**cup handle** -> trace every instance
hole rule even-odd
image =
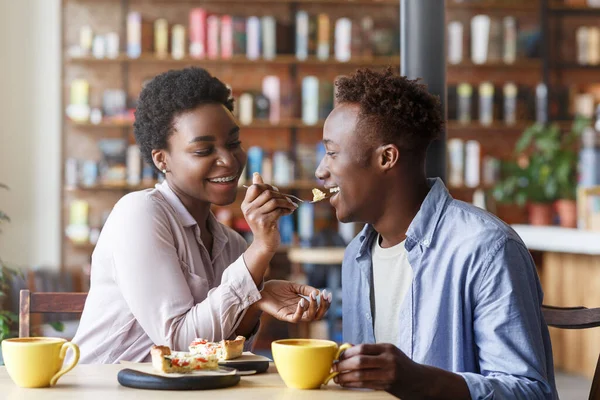
[[[352,347],[352,344],[347,343],[343,343],[338,349],[336,355],[334,359],[335,360],[339,360],[339,358],[342,352]],[[327,377],[323,383],[323,385],[327,385],[329,381],[339,374],[339,372],[333,372]]]
[[[64,360],[66,353],[67,349],[71,348],[74,353],[74,358],[70,365],[58,372],[51,378],[50,382],[50,386],[55,386],[59,378],[74,368],[78,362],[80,357],[80,351],[78,346],[74,343],[70,342],[67,342],[62,345],[59,356],[61,360]]]

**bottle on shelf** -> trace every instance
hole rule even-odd
[[[578,170],[579,174],[578,184],[578,188],[587,188],[600,185],[600,104],[596,109],[595,122],[593,126],[588,126],[582,133],[582,137],[581,148],[579,154],[579,161]],[[595,195],[589,205],[592,210],[585,210],[595,213],[600,212],[600,198]],[[583,218],[585,211],[580,210],[578,217],[578,222],[579,228],[587,228]],[[583,201],[579,197],[577,201]]]
[[[540,124],[546,124],[548,121],[548,91],[547,86],[543,83],[539,83],[536,88],[536,122]]]

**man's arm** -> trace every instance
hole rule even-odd
[[[363,344],[350,348],[344,352],[339,363],[334,364],[333,370],[341,373],[334,378],[335,382],[346,387],[365,388],[384,390],[404,400],[409,399],[420,399],[424,398],[456,400],[471,399],[465,380],[460,375],[437,368],[419,364],[411,360],[400,350],[392,344]]]
[[[542,295],[534,265],[527,250],[522,244],[512,240],[499,242],[484,266],[482,277],[476,283],[477,300],[475,305],[473,326],[479,359],[480,373],[455,373],[415,363],[397,348],[390,344],[359,345],[347,350],[333,369],[340,372],[335,381],[347,387],[362,387],[386,390],[400,398],[465,399],[515,398],[538,399],[556,399],[556,391],[550,378],[553,374],[548,331],[541,315],[541,305]]]
[[[496,250],[490,256],[476,292],[477,296],[474,312],[473,328],[481,374],[461,373],[467,384],[474,399],[492,396],[500,398],[555,399],[557,395],[553,380],[553,370],[550,340],[548,330],[541,313],[541,307],[543,295],[533,260],[523,244],[511,239],[497,243]]]

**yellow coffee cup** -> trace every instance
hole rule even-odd
[[[80,353],[77,345],[62,338],[40,337],[33,337],[29,338],[22,338],[6,339],[2,341],[2,352],[7,371],[12,380],[19,386],[29,388],[34,388],[54,386],[59,378],[74,368],[78,361]],[[66,353],[70,347],[74,353],[73,361],[65,368],[61,370]]]
[[[347,343],[338,347],[336,343],[328,340],[308,339],[285,339],[272,342],[272,352],[274,361],[277,368],[278,372],[286,385],[291,388],[302,389],[314,389],[328,383],[331,379],[337,375],[337,372],[330,373],[333,362],[339,359],[341,352],[353,346]]]

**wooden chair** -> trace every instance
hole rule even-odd
[[[30,337],[30,313],[65,313],[78,314],[82,312],[88,293],[49,292],[31,292],[28,290],[20,290],[19,321],[19,337]]]
[[[543,305],[542,310],[546,323],[550,326],[565,329],[583,329],[596,327],[600,327],[600,308],[593,308],[589,309],[584,307],[556,307]],[[596,366],[589,397],[589,400],[600,400],[600,356]]]

